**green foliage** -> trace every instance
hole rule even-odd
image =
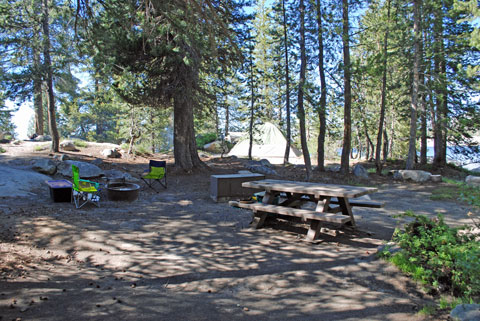
[[[47,149],[49,145],[45,144],[41,144],[43,145],[38,145],[34,146],[33,150],[37,152],[39,152]]]
[[[438,188],[433,191],[431,197],[429,197],[433,200],[448,200],[459,201],[471,205],[475,207],[480,208],[480,190],[476,187],[470,186],[465,183],[446,178],[442,178],[444,182],[450,184],[447,186],[443,186]]]
[[[75,146],[78,147],[84,148],[88,147],[88,143],[82,140],[78,139],[74,139],[73,141]]]
[[[0,148],[0,153],[4,153],[7,151],[1,147]]]
[[[444,221],[441,215],[434,219],[419,215],[415,215],[410,211],[401,216],[412,217],[414,220],[406,225],[404,231],[396,230],[393,238],[403,250],[392,255],[386,254],[387,259],[431,290],[442,292],[448,291],[453,295],[457,297],[473,298],[480,295],[480,256],[480,246],[475,237],[467,233],[459,233],[460,228],[450,228]]]
[[[418,314],[427,316],[428,315],[433,315],[436,311],[436,307],[432,305],[427,305],[421,308],[418,312]]]
[[[217,138],[217,137],[216,133],[205,133],[207,134],[199,135],[196,138],[196,143],[198,148],[203,148],[204,145],[212,142],[216,140]]]

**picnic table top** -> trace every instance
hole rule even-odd
[[[308,182],[292,181],[283,180],[265,179],[266,180],[251,181],[242,183],[243,187],[266,190],[267,192],[272,191],[286,192],[309,195],[313,195],[316,197],[325,196],[347,198],[354,198],[377,192],[378,188],[366,187],[362,187],[343,185]]]

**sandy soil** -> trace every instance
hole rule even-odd
[[[246,210],[232,208],[224,203],[214,203],[209,196],[209,176],[216,173],[234,173],[243,168],[243,161],[226,158],[203,158],[212,170],[188,175],[176,170],[170,155],[153,155],[158,159],[168,159],[168,189],[156,193],[149,189],[142,189],[139,199],[131,203],[106,201],[104,197],[100,208],[88,207],[77,210],[71,203],[52,203],[46,185],[35,188],[36,197],[0,198],[0,320],[300,320],[443,320],[447,315],[423,316],[416,312],[433,301],[421,288],[387,263],[376,258],[377,247],[390,239],[394,229],[399,223],[393,216],[409,210],[432,216],[439,212],[445,215],[447,222],[454,224],[469,223],[466,214],[470,208],[451,202],[430,201],[429,194],[437,186],[393,183],[389,178],[373,177],[368,181],[347,179],[334,173],[317,174],[313,180],[334,183],[352,183],[378,186],[380,191],[371,197],[386,202],[386,207],[381,209],[354,209],[358,230],[330,228],[339,235],[325,234],[314,243],[304,241],[305,226],[279,221],[259,230],[249,229],[251,214]],[[18,146],[2,145],[8,152],[0,155],[0,163],[19,168],[27,168],[33,158],[52,157],[47,150],[35,152],[31,142]],[[103,169],[118,169],[136,176],[146,168],[148,158],[137,157],[128,159],[104,160]],[[92,145],[78,152],[69,152],[70,158],[88,161],[100,156],[103,145]],[[300,180],[304,177],[301,169],[276,166],[276,170],[286,179]]]

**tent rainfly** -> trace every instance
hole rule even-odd
[[[260,159],[267,159],[273,164],[283,164],[283,160],[286,148],[287,140],[279,129],[272,123],[267,122],[263,124],[256,126],[253,134],[252,157]],[[243,136],[242,140],[237,143],[228,154],[229,156],[248,157],[249,145],[249,135],[247,134]],[[289,162],[295,164],[303,164],[302,153],[292,145],[290,148]]]

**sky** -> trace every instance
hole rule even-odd
[[[30,102],[24,102],[20,107],[15,113],[13,113],[12,121],[16,127],[15,134],[16,132],[16,138],[22,140],[28,138],[27,133],[30,120],[34,115],[34,112],[31,106],[33,104]],[[10,101],[6,101],[6,105],[9,109],[13,109],[15,107],[14,103]]]

